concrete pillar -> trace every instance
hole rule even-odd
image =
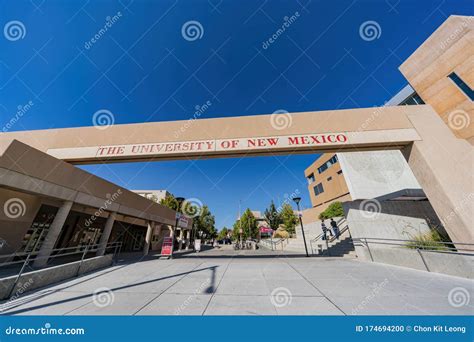
[[[106,248],[115,220],[116,216],[116,212],[111,212],[105,224],[99,243],[99,247],[97,251],[97,256],[101,256],[104,255]]]
[[[407,115],[422,139],[421,141],[415,141],[410,148],[403,152],[415,176],[422,187],[430,202],[453,242],[474,243],[474,230],[472,226],[472,214],[474,210],[474,174],[472,170],[474,163],[474,147],[465,140],[456,138],[448,126],[431,107],[426,106],[426,111],[421,113]],[[457,248],[463,248],[459,244]]]
[[[190,232],[188,229],[186,232],[186,244],[185,249],[188,250],[190,246]]]
[[[143,254],[146,255],[148,255],[150,247],[152,237],[155,224],[154,222],[148,221],[147,224],[147,230],[145,238],[145,242],[143,250]]]
[[[58,211],[50,227],[43,243],[38,253],[34,262],[34,267],[41,267],[45,266],[52,251],[60,234],[62,228],[67,218],[73,203],[72,201],[65,201]]]
[[[182,228],[180,228],[179,243],[179,248],[177,249],[182,250],[183,241],[184,237],[184,229]]]

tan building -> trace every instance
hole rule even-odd
[[[308,182],[308,190],[312,206],[313,209],[304,213],[311,216],[308,220],[316,220],[319,214],[327,208],[332,202],[337,201],[343,202],[352,200],[340,165],[337,154],[331,153],[324,153],[304,171],[305,176]]]
[[[166,190],[130,190],[133,192],[139,195],[148,199],[156,201],[158,203],[165,198],[171,194]]]
[[[140,233],[130,243],[130,249],[148,251],[156,223],[172,227],[175,221],[175,212],[118,186],[77,168],[73,164],[149,161],[306,153],[326,153],[330,156],[341,153],[351,157],[344,161],[338,156],[343,171],[345,165],[364,178],[366,166],[357,162],[357,154],[366,151],[382,151],[387,154],[394,152],[407,163],[414,174],[408,175],[394,164],[388,177],[400,174],[401,180],[414,176],[455,242],[474,242],[472,226],[473,162],[474,117],[472,95],[474,84],[474,71],[473,17],[452,16],[399,68],[424,103],[406,107],[394,106],[310,112],[216,118],[195,120],[192,130],[185,130],[179,137],[175,133],[182,130],[183,121],[158,122],[100,127],[85,127],[1,133],[0,138],[0,189],[3,207],[14,209],[13,214],[0,217],[2,227],[0,233],[9,249],[1,249],[4,253],[20,248],[38,213],[51,223],[38,222],[50,225],[39,253],[46,256],[59,243],[70,241],[69,235],[61,237],[72,212],[86,213],[98,217],[92,226],[102,232],[87,231],[85,240],[110,242],[119,221],[139,226]],[[347,177],[346,182],[353,202],[355,192],[358,198],[375,198],[374,187],[379,175],[372,175],[363,182],[352,182],[352,177]],[[314,174],[315,180],[335,185],[338,174],[334,165],[320,174]],[[324,204],[339,194],[337,189],[314,198]],[[123,192],[110,207],[100,210],[104,204],[119,189]],[[382,190],[392,192],[400,191],[401,182],[391,182]],[[17,205],[11,206],[17,197],[24,202],[27,210],[16,211]],[[43,204],[54,206],[55,215],[41,209]],[[86,226],[73,220],[69,223],[84,230]],[[139,133],[130,135],[130,130]]]

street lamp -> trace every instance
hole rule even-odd
[[[183,197],[176,197],[177,204],[178,204],[176,212],[175,233],[174,231],[172,242],[174,248],[174,241],[176,237],[178,226],[179,220],[182,214],[181,214],[180,210],[183,211],[182,207],[181,209],[182,204],[185,200],[185,198]],[[180,245],[181,247],[181,242]]]
[[[302,217],[299,204],[301,200],[301,197],[294,197],[293,200],[296,203],[297,207],[299,213],[298,214],[303,237],[306,254],[306,257],[309,257],[306,241],[305,236],[304,229],[302,221]]]

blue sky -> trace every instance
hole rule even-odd
[[[15,114],[18,107],[31,102],[32,106],[9,131],[93,125],[92,114],[101,109],[111,110],[116,124],[190,119],[197,107],[209,101],[211,105],[200,117],[205,118],[273,113],[282,109],[291,112],[376,106],[383,104],[407,84],[397,67],[451,14],[474,15],[472,1],[403,1],[398,0],[316,1],[195,0],[183,1],[83,1],[61,0],[41,1],[1,0],[0,5],[0,23],[3,28],[12,21],[22,22],[20,39],[7,39],[6,31],[0,38],[0,126],[4,126]],[[243,206],[262,211],[272,199],[278,203],[294,192],[302,195],[304,208],[310,205],[303,170],[316,159],[316,155],[290,156],[85,166],[86,170],[126,187],[145,189],[167,189],[176,195],[197,198],[208,205],[216,216],[218,229],[235,221],[240,200]],[[189,21],[198,21],[202,28],[202,37],[191,41],[182,35],[182,26]],[[367,21],[375,21],[380,28],[378,39],[363,40],[358,29]],[[276,40],[264,48],[264,44],[292,15],[294,20]],[[114,14],[117,20],[92,44],[91,40]]]

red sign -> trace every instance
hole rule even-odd
[[[161,255],[170,255],[172,254],[173,244],[173,239],[170,237],[165,237],[163,240],[162,248],[161,251]]]

